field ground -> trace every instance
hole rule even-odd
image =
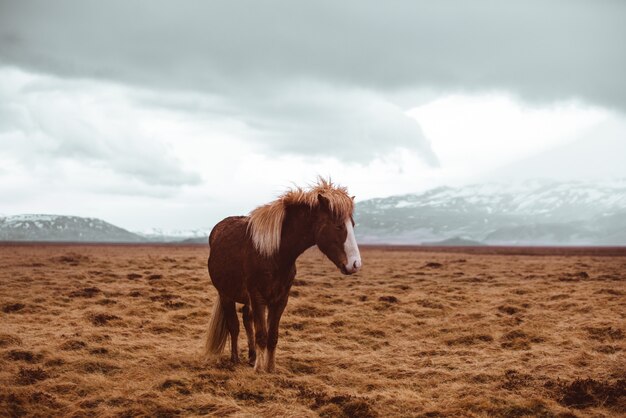
[[[179,415],[290,416],[544,416],[617,416],[626,414],[626,363],[624,329],[626,310],[626,250],[477,249],[451,250],[396,248],[363,248],[364,271],[354,276],[344,277],[315,249],[299,259],[299,272],[281,325],[276,374],[256,374],[245,363],[247,352],[243,328],[239,336],[244,364],[230,365],[226,351],[218,363],[203,364],[198,356],[216,293],[206,272],[207,248],[195,246],[2,245],[0,249],[0,414],[10,416],[174,416]]]

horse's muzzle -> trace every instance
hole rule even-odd
[[[361,269],[362,264],[360,260],[354,260],[352,264],[353,265],[342,265],[340,268],[341,272],[346,275],[350,275],[355,273]]]

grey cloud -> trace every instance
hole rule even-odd
[[[166,95],[150,92],[137,95],[134,99],[139,105],[210,116],[212,128],[216,131],[232,130],[234,125],[238,127],[236,134],[239,138],[248,139],[255,144],[257,149],[269,153],[275,152],[316,157],[321,156],[331,156],[349,162],[368,161],[398,148],[405,148],[417,152],[427,165],[438,166],[439,162],[417,122],[405,114],[403,109],[379,94],[309,81],[299,80],[288,86],[277,86],[272,94],[258,96],[233,94],[228,97],[213,97],[206,95],[178,93]]]
[[[621,81],[626,70],[626,49],[621,45],[626,36],[626,1],[475,1],[469,2],[433,1],[344,1],[294,2],[285,0],[264,2],[250,1],[217,2],[93,1],[29,1],[0,3],[0,60],[8,64],[69,77],[103,78],[170,91],[183,90],[222,98],[207,111],[207,117],[229,113],[260,133],[266,145],[285,152],[309,152],[311,138],[321,145],[333,145],[340,157],[369,158],[394,146],[410,146],[422,152],[426,161],[437,162],[417,125],[409,123],[389,102],[403,96],[401,105],[411,104],[406,93],[422,89],[475,91],[503,89],[532,101],[549,101],[573,98],[626,111],[626,85]],[[335,92],[313,103],[307,95],[292,96],[289,87],[304,80]],[[365,103],[355,100],[354,90],[367,92]],[[372,121],[371,109],[382,111],[381,121]]]
[[[381,156],[397,148],[404,148],[417,151],[424,161],[431,166],[438,166],[439,161],[416,121],[406,116],[401,108],[377,95],[361,91],[345,91],[317,85],[305,85],[306,86],[279,95],[269,101],[242,103],[241,108],[246,109],[245,117],[252,129],[262,136],[264,146],[283,152],[313,156],[330,154],[344,161],[353,162],[368,160]]]
[[[387,90],[419,85],[434,85],[449,88],[509,88],[532,98],[557,99],[578,96],[602,104],[626,106],[626,86],[616,84],[625,70],[626,54],[621,41],[626,38],[626,3],[619,1],[532,1],[520,2],[494,1],[450,2],[393,1],[389,2],[359,1],[299,3],[284,0],[267,2],[245,1],[224,2],[86,1],[31,1],[2,3],[0,49],[4,61],[68,75],[102,76],[181,88],[214,90],[255,87],[255,91],[269,89],[285,77],[310,77],[340,84]]]

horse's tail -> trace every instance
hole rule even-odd
[[[215,357],[221,354],[225,346],[228,334],[227,324],[225,318],[221,301],[219,295],[214,306],[209,325],[207,338],[205,345],[205,351],[204,355],[207,360]]]

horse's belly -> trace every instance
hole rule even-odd
[[[213,284],[220,294],[228,297],[240,303],[247,303],[248,298],[244,286],[244,274],[240,264],[236,265],[228,265],[223,262],[228,261],[228,257],[222,258],[211,253],[209,257],[209,273]]]

